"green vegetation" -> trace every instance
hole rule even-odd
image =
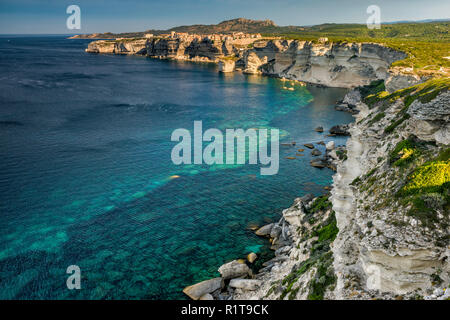
[[[402,115],[406,112],[409,106],[416,100],[418,100],[422,103],[428,103],[441,93],[450,90],[450,78],[446,77],[441,78],[433,78],[423,83],[419,84],[403,89],[394,92],[390,94],[385,91],[379,91],[374,94],[370,94],[365,97],[365,102],[372,106],[376,105],[390,104],[394,102],[398,99],[403,99],[405,105],[405,109],[401,111]]]
[[[371,169],[366,175],[366,179],[367,178],[371,176],[376,172],[377,168],[375,168]]]
[[[359,87],[359,90],[362,98],[364,102],[370,106],[373,104],[372,98],[373,99],[378,96],[376,95],[382,92],[385,92],[386,88],[385,87],[384,80],[376,80],[374,81],[373,81],[368,85],[363,86]]]
[[[414,142],[413,138],[409,138],[409,139],[401,141],[395,146],[394,150],[390,152],[389,159],[389,163],[395,166],[404,167],[415,159],[421,154],[421,150],[418,144]]]
[[[360,182],[361,182],[361,180],[360,176],[356,177],[350,184],[350,185],[354,186]]]
[[[340,160],[346,160],[347,158],[347,150],[336,150],[336,154]]]
[[[372,125],[377,122],[384,118],[385,117],[385,113],[383,112],[381,112],[377,114],[369,121],[369,123],[367,124]]]
[[[324,210],[330,208],[332,205],[330,201],[329,200],[329,196],[325,195],[317,198],[313,203],[308,211],[310,213],[315,213],[321,210]]]
[[[450,161],[431,161],[417,168],[414,172],[409,178],[408,184],[402,188],[402,194],[407,195],[419,193],[443,193],[444,190],[450,187]]]
[[[417,100],[423,103],[429,102],[435,98],[441,93],[450,90],[450,78],[446,78],[433,78],[423,83],[419,84],[403,89],[394,92],[390,94],[385,91],[379,91],[383,87],[378,84],[374,84],[364,87],[360,90],[364,101],[371,108],[378,106],[380,110],[384,110],[389,105],[399,99],[403,100],[405,106],[385,129],[384,132],[388,134],[392,133],[397,127],[411,117],[407,112],[410,105]],[[382,111],[369,121],[370,125],[378,121],[384,117],[384,113]]]
[[[319,230],[317,232],[318,237],[318,241],[319,243],[329,241],[329,243],[333,242],[335,239],[338,233],[337,222],[334,216],[333,216],[330,222]]]
[[[302,275],[313,268],[317,269],[309,285],[309,292],[308,299],[313,300],[322,300],[327,289],[335,284],[336,278],[332,265],[333,261],[333,256],[330,250],[330,245],[335,239],[338,233],[337,222],[333,211],[326,221],[314,227],[310,236],[319,238],[311,244],[311,253],[309,259],[302,262],[299,266],[283,279],[282,284],[286,286],[280,297],[282,299],[289,294],[288,299],[294,299],[300,287],[292,289],[294,285]],[[323,212],[331,206],[327,196],[323,196],[316,199],[314,203],[307,214]]]
[[[402,205],[411,205],[408,215],[417,217],[425,225],[432,226],[432,223],[440,223],[437,217],[437,211],[443,212],[448,215],[450,211],[450,149],[448,148],[441,151],[439,155],[433,159],[415,168],[408,176],[405,185],[398,191],[396,196],[401,199]]]
[[[400,61],[394,62],[393,66],[413,68],[416,73],[425,74],[429,74],[438,71],[441,67],[450,68],[450,60],[444,58],[449,56],[450,48],[450,22],[432,22],[428,23],[413,23],[383,24],[380,29],[374,30],[369,30],[366,25],[360,24],[326,24],[303,28],[295,27],[287,27],[277,30],[284,38],[315,41],[320,37],[327,37],[329,41],[338,42],[371,42],[383,44],[394,49],[407,53],[408,57]],[[271,35],[269,36],[277,35],[277,31],[272,33],[264,35]]]
[[[396,128],[406,120],[410,118],[410,115],[405,113],[403,116],[396,120],[392,121],[392,123],[388,126],[387,126],[384,131],[387,135],[388,134],[392,133],[395,129]]]

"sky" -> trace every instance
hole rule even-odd
[[[374,4],[381,8],[381,21],[386,22],[403,20],[446,19],[450,17],[450,0],[444,0],[282,0],[95,0],[0,0],[0,34],[73,34],[103,32],[122,32],[143,31],[151,29],[167,29],[175,26],[195,24],[215,24],[222,21],[241,17],[261,20],[270,19],[280,26],[291,25],[304,26],[329,22],[340,23],[365,23],[369,15],[365,12],[368,6]],[[65,22],[69,16],[66,12],[68,5],[78,5],[81,10],[81,30],[68,30]]]

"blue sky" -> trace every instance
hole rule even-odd
[[[149,29],[164,29],[179,25],[198,24],[214,24],[224,20],[242,17],[253,19],[271,19],[278,25],[310,25],[328,22],[345,23],[365,23],[367,18],[366,9],[370,4],[377,4],[381,9],[381,21],[436,19],[450,18],[450,0],[337,0],[333,1],[319,0],[146,0],[80,0],[0,0],[0,34],[32,33],[57,34],[108,32],[143,31]],[[81,30],[67,30],[66,25],[66,8],[72,4],[80,5],[81,11]]]

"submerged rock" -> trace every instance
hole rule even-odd
[[[315,150],[312,150],[311,154],[314,156],[319,156],[323,153],[319,150],[317,149],[313,149]]]
[[[314,147],[315,146],[311,143],[308,143],[304,144],[304,146],[310,149],[313,149]]]
[[[327,167],[327,162],[323,161],[323,159],[314,159],[310,161],[310,165],[314,167],[320,168],[324,168]]]

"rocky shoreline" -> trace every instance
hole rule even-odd
[[[87,52],[125,54],[143,54],[154,58],[207,61],[219,63],[219,71],[226,72],[240,70],[246,73],[266,75],[327,86],[352,88],[335,109],[352,113],[356,121],[348,126],[336,126],[330,129],[330,135],[349,135],[346,148],[329,142],[324,155],[311,143],[304,144],[316,158],[311,160],[311,166],[319,168],[327,167],[336,171],[330,193],[316,198],[310,195],[295,199],[291,207],[284,210],[279,221],[262,227],[256,231],[258,235],[268,237],[276,256],[265,264],[255,275],[249,267],[257,257],[251,253],[247,259],[234,260],[223,265],[218,270],[221,276],[185,288],[184,292],[193,299],[398,299],[450,299],[450,266],[449,219],[448,184],[450,180],[450,92],[449,78],[426,79],[389,68],[392,62],[404,58],[405,54],[377,44],[327,43],[318,44],[305,41],[270,40],[254,44],[252,48],[238,50],[224,43],[205,41],[194,45],[153,39],[140,44],[136,47],[128,47],[119,41],[109,42],[103,48],[98,42],[90,43]],[[316,128],[319,133],[324,128]]]
[[[296,199],[290,208],[283,210],[281,218],[276,222],[270,223],[255,230],[256,235],[267,238],[274,253],[275,257],[263,263],[257,273],[253,273],[250,266],[258,258],[254,252],[248,254],[246,259],[237,259],[226,263],[218,268],[221,277],[210,279],[187,287],[182,291],[193,300],[231,300],[273,298],[279,293],[284,293],[282,287],[276,289],[268,287],[268,283],[272,283],[282,275],[289,271],[306,256],[307,251],[318,237],[313,237],[305,241],[299,233],[299,229],[303,229],[302,236],[311,233],[329,225],[333,218],[329,197],[331,188],[326,187],[327,192],[324,196],[314,197],[311,193]],[[328,167],[336,170],[337,163],[343,161],[336,153],[345,152],[345,147],[341,146],[336,148],[333,140],[326,144],[326,151],[323,158],[311,161],[320,161],[324,165],[318,167]],[[316,150],[313,143],[308,143],[304,145],[313,152]],[[273,291],[272,295],[267,295],[267,291]],[[293,142],[289,146],[296,147]],[[313,167],[319,166],[312,162]],[[329,246],[326,253],[330,253]],[[262,292],[266,292],[263,298]]]
[[[208,287],[199,298],[246,300],[281,299],[409,299],[446,300],[450,299],[448,258],[450,254],[449,233],[449,216],[444,207],[446,202],[437,193],[425,194],[420,199],[435,199],[430,206],[435,218],[421,215],[414,210],[414,202],[404,203],[410,199],[406,196],[400,199],[395,196],[407,186],[412,173],[435,160],[443,167],[444,181],[449,181],[450,106],[450,79],[432,80],[411,88],[400,99],[394,91],[392,100],[378,101],[367,100],[366,88],[358,88],[363,93],[355,100],[355,92],[350,91],[344,99],[353,100],[358,111],[355,115],[355,121],[344,130],[350,134],[343,158],[336,155],[338,150],[330,142],[325,155],[336,167],[333,186],[329,193],[319,197],[308,195],[296,199],[291,207],[284,210],[279,221],[259,228],[255,234],[269,238],[275,253],[274,258],[264,263],[262,268],[255,275],[250,271],[245,260],[235,260],[220,267],[221,277],[215,279],[216,287]],[[407,141],[417,144],[417,161],[396,167],[406,159],[403,153],[396,155],[398,148]],[[429,95],[431,100],[418,100],[417,96],[410,96],[420,90]],[[304,144],[308,148],[314,151],[314,144]],[[404,124],[399,125],[399,117]],[[391,129],[394,123],[398,128]]]

